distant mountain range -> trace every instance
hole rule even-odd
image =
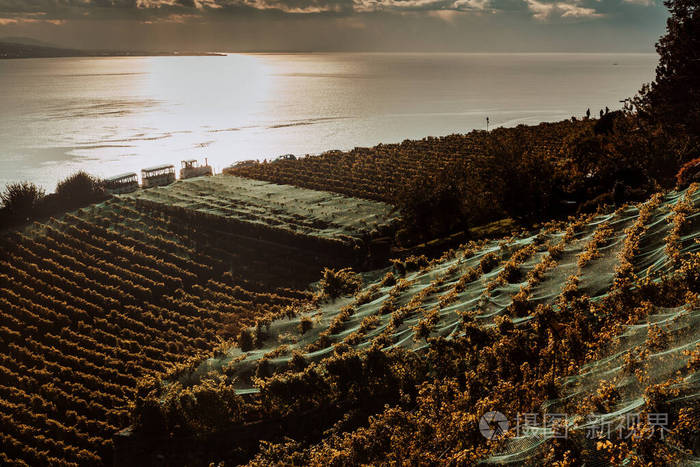
[[[58,47],[57,45],[53,44],[33,38],[29,37],[6,36],[4,37],[0,37],[0,43],[14,43],[19,44],[39,46],[50,47]]]
[[[200,56],[210,56],[223,55],[216,53],[183,52],[177,51],[162,51],[158,52],[148,51],[126,50],[103,50],[75,49],[58,47],[32,38],[20,37],[4,37],[0,39],[0,59],[33,58],[66,57],[97,57],[120,56],[171,56],[175,55]]]

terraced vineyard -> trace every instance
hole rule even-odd
[[[227,423],[273,437],[281,416],[290,434],[305,416],[321,420],[305,442],[268,445],[253,460],[260,465],[281,461],[303,463],[444,462],[467,463],[479,461],[520,463],[527,460],[588,462],[630,455],[655,462],[697,457],[697,432],[688,434],[689,425],[700,420],[698,374],[700,334],[696,325],[700,308],[699,192],[695,186],[684,192],[659,195],[638,206],[625,206],[612,213],[584,216],[567,224],[551,223],[538,232],[496,241],[473,242],[432,261],[417,257],[395,262],[394,267],[363,274],[363,284],[355,293],[324,301],[316,309],[258,325],[242,334],[241,346],[202,362],[194,371],[175,372],[176,384],[152,384],[151,393],[137,401],[137,429],[171,430],[174,419],[182,429],[201,433],[227,426],[180,406],[185,396],[214,390]],[[535,428],[500,443],[488,444],[478,431],[478,417],[490,410],[500,410],[513,421],[522,412],[568,413],[568,442]],[[668,438],[658,434],[611,444],[587,435],[597,413],[606,422],[621,424],[634,412],[642,412],[641,425],[629,429],[655,430],[643,417],[660,411],[668,415]],[[247,458],[245,453],[201,451],[185,441],[183,449],[200,461]],[[356,283],[348,272],[326,278],[326,283]],[[170,407],[156,423],[152,418],[153,404]],[[174,437],[174,445],[181,445],[183,438]],[[181,448],[169,454],[183,457]]]
[[[173,209],[179,208],[260,226],[269,229],[276,229],[300,235],[348,241],[385,234],[398,219],[390,205],[319,191],[309,190],[290,185],[282,185],[237,177],[215,176],[180,181],[170,186],[136,192],[133,197],[140,202],[149,202],[159,205],[166,205]]]
[[[193,179],[113,199],[0,236],[0,464],[85,465],[111,463],[114,433],[129,424],[129,408],[141,379],[155,378],[216,352],[222,343],[238,336],[241,328],[288,313],[313,298],[308,285],[317,280],[323,267],[363,261],[371,251],[371,240],[390,231],[396,219],[387,204],[262,182],[222,176]]]
[[[96,465],[111,462],[113,433],[129,423],[129,408],[140,378],[159,375],[195,356],[210,355],[223,342],[260,317],[284,313],[287,307],[298,305],[312,296],[302,289],[319,276],[315,263],[299,263],[290,258],[283,269],[270,260],[280,253],[269,246],[265,253],[221,232],[186,223],[180,218],[140,208],[134,200],[117,199],[6,235],[0,242],[0,465]],[[294,266],[298,269],[292,277],[286,268]]]
[[[355,197],[375,200],[395,204],[399,193],[412,184],[429,174],[436,178],[444,169],[455,170],[465,169],[459,163],[473,160],[472,171],[479,165],[479,161],[487,159],[489,138],[500,132],[511,137],[512,129],[498,129],[491,133],[474,131],[468,134],[426,138],[421,140],[408,140],[398,144],[381,144],[372,148],[356,148],[350,151],[330,151],[318,156],[309,156],[295,160],[282,160],[254,165],[225,169],[224,173],[282,184],[296,185],[314,190],[329,191]],[[554,124],[545,124],[518,129],[527,133],[517,142],[530,152],[551,158],[561,150],[567,137],[590,124],[585,122],[564,121]]]

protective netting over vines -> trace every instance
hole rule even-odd
[[[361,278],[346,272],[344,279],[358,288],[354,295],[328,294],[325,288],[334,278],[324,278],[320,288],[329,296],[318,307],[271,322],[260,322],[239,338],[243,348],[233,348],[224,356],[203,361],[195,371],[180,375],[180,385],[198,384],[221,371],[240,395],[274,390],[265,380],[278,373],[279,390],[292,382],[294,369],[310,364],[323,368],[329,366],[344,345],[359,350],[379,347],[385,351],[400,347],[423,352],[439,337],[449,340],[464,336],[465,330],[497,328],[502,332],[506,322],[519,329],[542,325],[543,316],[563,317],[571,302],[590,303],[591,310],[604,299],[616,297],[620,291],[668,283],[700,249],[696,239],[700,226],[700,192],[693,187],[685,191],[657,195],[641,205],[626,205],[611,213],[583,216],[566,223],[550,223],[537,232],[496,241],[473,242],[432,261],[418,256],[395,262],[393,267],[364,274]],[[559,398],[547,400],[540,412],[577,414],[566,419],[568,433],[590,447],[589,463],[603,462],[606,445],[601,444],[599,425],[617,427],[629,422],[631,415],[662,413],[666,405],[682,400],[695,401],[700,393],[695,350],[700,342],[700,304],[695,293],[688,293],[684,305],[667,307],[649,302],[626,312],[607,333],[611,339],[582,348],[586,363],[577,372],[563,379]],[[518,464],[530,458],[552,439],[547,431],[533,426],[493,447],[483,461]],[[554,344],[551,374],[554,379],[558,367],[568,367],[569,361],[557,361],[556,335],[566,323],[548,325]],[[627,424],[625,434],[635,429]],[[591,316],[588,320],[608,321]]]
[[[255,368],[257,361],[281,345],[286,345],[282,355],[269,359],[269,365],[285,367],[295,349],[305,350],[306,357],[315,360],[332,351],[333,344],[346,341],[359,349],[377,339],[386,339],[387,347],[402,346],[418,349],[426,345],[426,338],[433,336],[449,337],[459,332],[464,313],[469,313],[476,323],[486,326],[493,325],[493,319],[502,314],[515,312],[515,323],[532,318],[525,312],[539,304],[552,304],[574,276],[579,289],[595,300],[604,297],[614,283],[628,231],[639,220],[639,207],[629,206],[612,213],[579,219],[563,230],[554,225],[532,235],[477,243],[451,251],[440,260],[416,265],[397,263],[405,273],[401,276],[394,267],[365,274],[365,285],[352,297],[341,297],[323,304],[317,309],[295,317],[278,320],[266,325],[263,339],[258,341],[260,348],[243,353],[239,348],[232,349],[229,359],[207,361],[200,370],[206,371],[210,365],[225,365],[245,354],[246,358],[236,365],[240,368]],[[684,194],[672,193],[660,199],[648,214],[639,254],[633,258],[634,274],[641,278],[669,270],[672,266],[665,240],[674,224],[670,221],[675,204],[685,201]],[[692,233],[679,239],[680,254],[699,250]],[[296,332],[308,318],[312,322],[304,333]],[[693,213],[685,222],[697,222],[697,214]],[[693,204],[699,193],[689,198]]]
[[[693,304],[680,307],[657,309],[638,324],[630,325],[610,345],[610,354],[583,367],[578,375],[569,377],[565,383],[567,396],[547,402],[541,413],[570,414],[575,412],[575,407],[586,407],[592,412],[567,419],[567,436],[574,437],[586,444],[590,452],[595,453],[599,438],[607,439],[613,436],[631,436],[634,429],[630,422],[645,422],[637,419],[645,410],[650,388],[659,385],[665,391],[660,395],[669,396],[655,408],[659,412],[646,412],[658,417],[658,429],[667,430],[671,429],[668,412],[664,411],[667,404],[687,404],[700,399],[700,372],[688,371],[689,355],[700,343],[700,308]],[[500,452],[487,460],[494,463],[512,463],[519,464],[528,460],[538,448],[545,443],[550,435],[543,426],[534,426],[521,430],[521,436],[508,441]],[[588,465],[610,465],[600,456],[590,456]],[[684,460],[689,465],[700,462],[700,458],[688,457]]]
[[[387,232],[399,218],[391,206],[385,203],[350,197],[334,193],[306,189],[290,185],[281,185],[268,182],[231,176],[215,176],[178,181],[170,186],[138,191],[132,195],[137,201],[153,203],[174,212],[190,211],[211,217],[220,217],[258,226],[269,230],[276,229],[300,235],[339,240],[375,236]]]

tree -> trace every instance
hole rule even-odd
[[[397,203],[403,217],[406,221],[406,227],[410,233],[409,237],[414,236],[423,239],[433,239],[466,228],[466,220],[474,209],[467,202],[467,196],[464,190],[466,177],[468,171],[465,163],[452,163],[445,169],[435,172],[423,172],[413,177],[397,194]]]
[[[104,192],[99,179],[83,171],[79,171],[58,183],[56,187],[56,197],[62,201],[66,206],[78,206],[97,201],[104,197]]]
[[[672,14],[667,21],[667,31],[655,45],[660,58],[656,71],[655,81],[641,90],[638,96],[630,101],[643,120],[662,127],[674,140],[675,145],[681,152],[680,156],[685,158],[698,151],[700,134],[700,0],[667,0],[663,2]]]
[[[45,195],[44,189],[28,181],[23,182],[13,183],[6,186],[3,192],[0,193],[0,199],[2,202],[4,209],[8,212],[10,216],[17,218],[25,218],[32,215],[32,211],[38,207]]]

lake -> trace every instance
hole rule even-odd
[[[68,58],[0,60],[0,188],[11,181],[30,180],[52,191],[58,180],[80,169],[103,177],[164,163],[180,164],[181,159],[206,158],[217,172],[238,160],[274,158],[283,154],[313,154],[332,149],[346,149],[485,128],[487,115],[492,127],[553,121],[583,115],[588,107],[595,116],[601,108],[619,109],[620,102],[653,78],[658,57],[654,54],[232,54],[225,56],[183,57]]]

